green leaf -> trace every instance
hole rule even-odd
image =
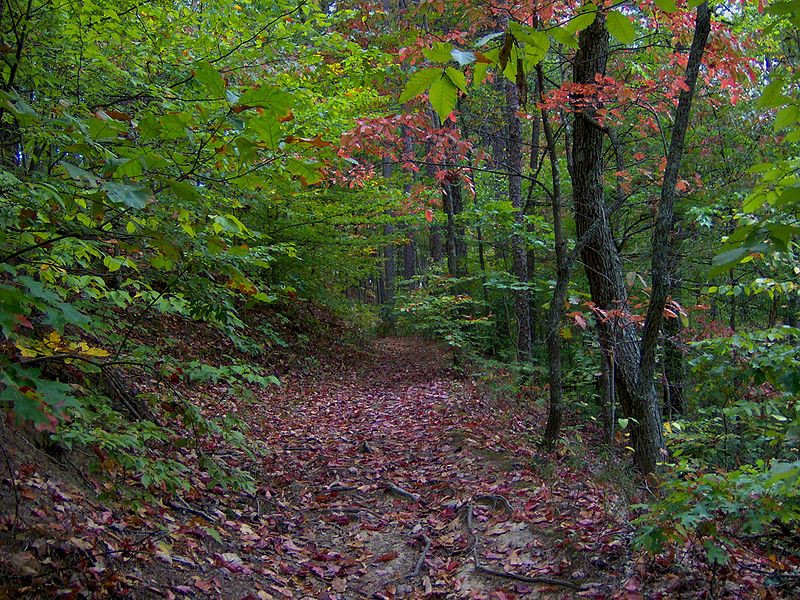
[[[776,132],[793,125],[797,123],[800,112],[797,105],[792,104],[781,108],[776,115],[773,127]]]
[[[210,93],[212,98],[217,99],[225,98],[226,86],[224,80],[218,71],[208,61],[203,61],[197,64],[195,72],[195,77],[206,89]]]
[[[767,229],[769,233],[769,238],[780,252],[787,252],[789,244],[793,237],[797,236],[800,232],[800,228],[796,226],[783,224],[768,224]]]
[[[319,182],[322,178],[320,171],[320,166],[318,163],[303,161],[295,158],[291,158],[286,162],[286,167],[288,171],[299,178],[304,185],[312,185]]]
[[[564,26],[565,30],[573,34],[590,26],[595,20],[597,12],[597,8],[593,4],[589,3],[583,7],[583,9]]]
[[[423,54],[432,62],[438,62],[445,63],[450,61],[452,57],[453,48],[452,44],[441,42],[435,42],[432,48],[423,49]]]
[[[550,45],[549,37],[544,32],[533,31],[525,40],[525,61],[529,68],[534,66],[542,61],[548,52]]]
[[[709,272],[709,277],[712,278],[728,270],[740,262],[740,260],[750,252],[749,248],[745,246],[740,246],[726,251],[719,254],[712,259],[712,268]]]
[[[427,90],[435,79],[440,76],[442,72],[441,68],[435,67],[420,70],[411,75],[399,99],[399,103],[404,103]]]
[[[224,543],[220,534],[215,528],[211,527],[204,527],[203,530],[213,539],[218,543],[221,544]]]
[[[452,67],[446,67],[445,71],[447,75],[450,79],[462,92],[466,93],[467,87],[466,79],[463,73]]]
[[[259,107],[266,108],[279,117],[285,116],[289,113],[293,100],[291,95],[279,88],[271,86],[264,86],[249,90],[242,95],[239,100],[240,105],[248,107]]]
[[[490,65],[487,63],[476,63],[473,68],[472,83],[473,86],[477,86],[481,84],[484,80],[488,71]]]
[[[800,186],[790,186],[785,188],[774,203],[775,206],[781,208],[790,208],[793,206],[800,205]]]
[[[143,209],[152,195],[150,191],[140,187],[116,182],[106,182],[101,186],[106,192],[111,201],[122,204],[135,209]]]
[[[440,77],[434,80],[429,91],[429,97],[431,104],[436,112],[443,121],[447,118],[454,109],[457,101],[457,91],[458,89],[448,76],[442,73]]]
[[[614,9],[607,16],[607,27],[610,34],[621,43],[628,45],[633,43],[635,39],[635,31],[634,26],[629,17]]]
[[[69,177],[77,181],[88,183],[91,187],[96,187],[101,179],[97,175],[65,161],[60,161],[59,166],[67,173]]]
[[[655,0],[656,6],[666,13],[672,13],[677,11],[677,6],[675,0]]]
[[[726,565],[729,560],[729,554],[725,548],[719,546],[711,540],[707,540],[703,543],[706,550],[707,559],[710,564]]]
[[[778,76],[770,82],[764,89],[757,103],[757,108],[774,108],[783,105],[790,100],[787,96],[783,95],[784,80]]]
[[[273,149],[277,148],[283,137],[283,132],[281,123],[275,115],[271,113],[263,113],[265,114],[255,116],[247,121],[247,129],[255,134],[259,140],[265,144],[268,148]]]
[[[554,27],[547,32],[555,42],[569,48],[578,48],[578,40],[574,34],[562,27]]]

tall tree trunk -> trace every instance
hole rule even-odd
[[[406,241],[403,247],[403,275],[404,279],[409,280],[416,276],[416,251],[414,233],[412,228],[408,227],[406,229]]]
[[[552,448],[558,439],[562,418],[563,391],[562,372],[562,352],[560,331],[572,265],[567,255],[567,246],[561,214],[562,206],[561,178],[555,139],[545,107],[541,108],[541,121],[551,168],[552,185],[551,200],[556,261],[556,282],[547,314],[546,343],[548,358],[549,406],[547,422],[543,441],[546,448]],[[544,77],[541,65],[537,65],[537,88],[540,94],[539,101],[543,101],[541,95],[544,88]]]
[[[686,384],[686,370],[682,345],[680,338],[682,326],[679,318],[666,319],[664,326],[663,366],[664,374],[663,397],[664,414],[669,420],[673,420],[679,416],[685,414],[687,406],[685,390]]]
[[[530,358],[531,352],[530,292],[527,288],[528,278],[527,251],[522,233],[525,229],[525,219],[522,195],[522,143],[521,126],[518,111],[520,106],[518,85],[505,80],[505,115],[508,133],[505,156],[505,166],[508,173],[508,181],[509,199],[514,209],[515,228],[511,238],[514,275],[525,288],[514,291],[515,307],[515,315],[517,323],[517,351],[519,360],[524,361]]]
[[[572,158],[574,207],[578,238],[585,238],[590,229],[594,230],[580,252],[599,322],[602,348],[611,353],[609,359],[615,367],[615,385],[622,409],[626,415],[635,419],[631,433],[637,467],[644,472],[655,470],[663,443],[660,419],[657,428],[653,427],[653,407],[658,411],[654,387],[650,385],[650,393],[643,394],[640,384],[640,342],[635,324],[631,317],[621,260],[614,242],[605,203],[603,172],[603,131],[596,121],[596,99],[589,97],[575,101],[576,111],[573,136]],[[595,21],[579,35],[579,48],[574,60],[574,83],[591,85],[595,84],[597,75],[605,75],[608,52],[608,35],[604,15],[598,11]]]
[[[697,7],[695,27],[685,73],[686,87],[681,91],[676,109],[656,220],[652,235],[651,296],[642,336],[640,367],[641,371],[640,378],[641,394],[646,395],[653,386],[657,345],[675,266],[673,255],[674,235],[674,205],[686,134],[688,129],[692,104],[702,59],[711,27],[711,15],[708,3],[704,3]],[[682,412],[686,409],[683,395],[683,357],[679,348],[673,348],[667,366],[675,372],[665,374],[667,381],[672,377],[674,385],[666,384],[670,394],[670,407]],[[649,430],[657,429],[660,437],[662,424],[657,402],[653,402],[644,415],[648,420],[642,424]],[[667,352],[672,342],[667,341]]]
[[[459,221],[459,216],[463,211],[463,202],[462,187],[460,179],[456,178],[447,187],[450,196],[454,221],[454,239],[453,239],[456,262],[456,274],[459,276],[467,276],[467,255],[466,232],[464,225]]]
[[[688,128],[692,102],[703,55],[711,27],[709,3],[705,2],[697,8],[695,28],[685,73],[685,88],[681,91],[675,115],[656,221],[652,235],[651,296],[642,336],[641,355],[641,382],[644,387],[651,385],[655,368],[656,349],[665,306],[669,293],[673,261],[674,205],[686,134]]]
[[[448,275],[455,276],[458,274],[458,259],[456,249],[456,227],[454,206],[452,192],[452,186],[446,183],[442,184],[442,196],[444,209],[447,219],[447,223],[445,231],[445,245],[447,260]]]
[[[396,251],[394,241],[390,241],[384,248],[383,252],[384,266],[384,293],[383,304],[392,304],[394,300],[396,275]],[[388,180],[392,174],[392,164],[386,159],[382,163],[383,176]],[[391,223],[385,223],[383,233],[387,236],[393,236],[395,232],[395,226]]]

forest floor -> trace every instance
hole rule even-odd
[[[48,456],[8,426],[1,429],[6,467],[0,487],[0,503],[6,516],[0,551],[0,597],[269,598],[611,598],[707,597],[710,583],[701,576],[690,576],[678,566],[660,564],[631,551],[632,534],[629,489],[636,489],[623,467],[599,455],[601,445],[588,428],[579,449],[564,446],[557,455],[544,455],[535,444],[541,429],[541,410],[525,406],[452,371],[448,354],[425,340],[383,337],[367,348],[339,353],[313,368],[287,373],[281,387],[251,388],[244,394],[195,394],[207,415],[235,413],[249,424],[249,441],[264,449],[253,457],[223,444],[205,450],[255,474],[258,488],[255,496],[202,485],[207,478],[185,450],[173,450],[190,468],[191,489],[176,495],[165,492],[146,502],[108,496],[109,484],[82,468],[79,455]]]

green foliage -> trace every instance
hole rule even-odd
[[[486,351],[490,345],[491,332],[495,325],[483,302],[459,290],[474,282],[475,278],[456,278],[436,276],[429,276],[424,287],[413,285],[420,279],[412,280],[410,289],[398,295],[396,304],[397,324],[401,330],[425,336],[445,343],[451,348],[458,366],[469,357]]]
[[[730,549],[736,545],[735,537],[745,535],[765,535],[774,542],[791,533],[791,527],[800,517],[800,462],[777,462],[770,464],[759,461],[755,466],[744,466],[726,473],[699,473],[695,464],[683,462],[676,467],[663,489],[662,499],[647,506],[648,513],[636,520],[639,531],[636,544],[651,552],[660,552],[667,543],[693,543],[704,548],[708,563],[727,564],[730,559]]]
[[[128,474],[139,476],[139,482],[146,490],[152,486],[172,491],[189,488],[189,483],[183,476],[187,467],[177,460],[160,457],[153,449],[162,448],[178,437],[175,431],[149,421],[131,422],[123,415],[111,407],[105,397],[89,396],[81,399],[80,403],[70,411],[70,420],[63,424],[53,439],[70,449],[79,445],[94,448],[100,460],[96,467],[108,475],[124,477]]]
[[[245,363],[239,362],[218,367],[198,361],[190,361],[184,365],[183,369],[191,381],[198,382],[210,382],[217,383],[222,381],[232,385],[241,382],[246,382],[264,388],[274,385],[280,385],[279,379],[273,375],[265,375],[256,367]]]

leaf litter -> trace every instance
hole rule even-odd
[[[247,402],[228,394],[195,396],[207,417],[234,413],[248,421],[250,440],[262,443],[267,452],[252,457],[223,446],[206,448],[254,474],[258,487],[253,495],[204,485],[207,476],[190,456],[183,457],[192,472],[190,489],[178,496],[158,492],[154,501],[129,503],[122,498],[99,499],[103,479],[78,478],[39,451],[37,456],[20,448],[19,435],[4,427],[2,443],[13,451],[14,477],[5,477],[0,488],[4,507],[19,505],[2,519],[2,589],[12,597],[258,598],[383,599],[406,598],[644,598],[648,584],[655,597],[690,597],[705,588],[689,579],[676,586],[673,573],[654,579],[647,562],[631,552],[632,527],[618,486],[594,480],[587,461],[575,467],[568,453],[546,457],[535,445],[542,410],[508,399],[492,399],[481,387],[451,371],[446,352],[426,341],[410,338],[382,338],[366,352],[330,358],[313,371],[287,373],[281,387],[253,389]]]

